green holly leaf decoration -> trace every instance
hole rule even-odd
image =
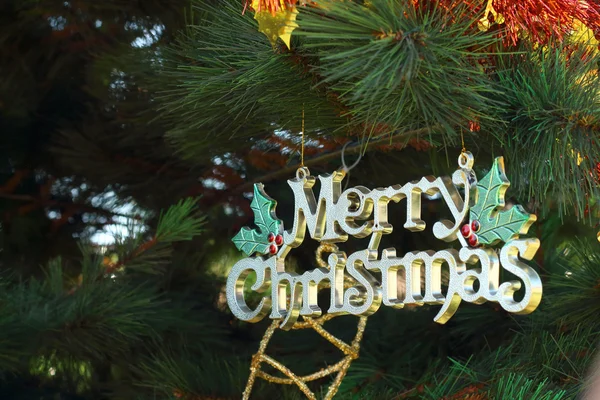
[[[258,229],[252,229],[244,226],[232,239],[237,248],[249,256],[255,253],[265,254],[269,253],[272,246],[278,246],[273,241],[269,242],[269,236],[271,233],[273,238],[280,234],[283,230],[282,221],[276,218],[275,209],[277,202],[269,197],[264,191],[264,186],[260,183],[254,185],[254,197],[251,203],[251,207],[254,214],[254,223]]]
[[[489,172],[477,185],[478,198],[476,203],[470,210],[470,221],[478,221],[480,226],[476,233],[479,244],[492,245],[501,241],[506,242],[522,234],[526,234],[529,228],[536,220],[536,216],[526,212],[522,206],[516,205],[504,211],[505,203],[504,197],[510,183],[505,174],[503,157],[499,157],[494,160],[494,164]]]

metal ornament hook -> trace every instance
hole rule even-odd
[[[302,180],[310,176],[310,172],[308,168],[303,166],[296,170],[296,179],[301,180]]]
[[[458,164],[461,169],[470,170],[472,170],[472,168],[474,164],[474,157],[471,152],[467,151],[462,151],[458,158]]]
[[[361,160],[362,158],[362,153],[359,153],[359,156],[357,160],[349,167],[347,165],[345,161],[345,151],[346,147],[350,144],[350,142],[346,142],[342,148],[341,154],[341,158],[342,168],[343,172],[349,176],[351,170],[356,167]],[[345,191],[348,186],[349,182],[349,179],[347,179],[344,188]]]
[[[477,185],[477,178],[474,170],[472,169],[474,164],[474,157],[470,151],[463,150],[458,158],[458,162],[459,168],[463,170],[467,175],[469,180],[469,184],[473,187]]]
[[[351,143],[347,142],[342,148],[341,154],[341,158],[342,168],[346,173],[349,173],[352,169],[356,167],[361,160],[362,158],[362,153],[359,153],[359,156],[357,160],[349,167],[347,165],[345,161],[345,151],[346,147]]]

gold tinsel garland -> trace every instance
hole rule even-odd
[[[337,372],[337,376],[331,384],[324,399],[331,400],[337,392],[351,364],[359,355],[360,344],[366,327],[367,317],[360,317],[357,326],[357,332],[351,344],[346,343],[333,335],[323,328],[324,323],[334,318],[335,314],[327,314],[319,318],[307,318],[295,324],[291,329],[298,330],[311,328],[345,354],[342,360],[335,364],[314,373],[303,376],[296,375],[286,366],[266,354],[267,345],[275,332],[279,327],[280,321],[274,320],[265,333],[260,343],[258,352],[252,358],[249,377],[243,395],[243,400],[249,400],[256,378],[261,378],[271,383],[289,385],[294,384],[305,394],[308,399],[316,400],[316,396],[305,383],[320,379]],[[282,372],[287,378],[274,376],[261,370],[263,362]]]
[[[323,400],[331,400],[337,392],[353,360],[359,357],[360,344],[362,340],[368,317],[359,317],[356,334],[350,345],[346,343],[333,335],[323,327],[324,323],[336,317],[336,314],[327,314],[318,318],[306,318],[301,322],[296,322],[291,330],[312,329],[342,352],[344,356],[341,361],[308,375],[298,376],[283,364],[266,354],[268,344],[274,333],[279,329],[280,321],[275,319],[266,331],[259,345],[258,351],[253,355],[250,368],[250,374],[243,395],[243,400],[249,400],[256,378],[261,378],[271,383],[283,385],[295,385],[305,394],[308,399],[316,400],[316,395],[308,387],[307,383],[337,373],[336,377],[330,385]],[[321,267],[328,266],[321,256],[325,253],[332,253],[338,250],[337,246],[325,243],[320,245],[316,252],[316,262]],[[263,362],[280,371],[285,377],[277,377],[265,372],[261,368]]]

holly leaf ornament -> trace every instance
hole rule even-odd
[[[282,243],[283,240],[281,234],[283,230],[283,225],[281,220],[277,219],[275,209],[277,202],[269,197],[264,191],[264,185],[259,183],[254,185],[254,197],[251,203],[251,208],[254,214],[254,223],[258,229],[252,229],[248,227],[244,227],[231,239],[239,250],[250,256],[254,253],[265,254],[276,254],[278,248]]]
[[[476,203],[470,210],[470,219],[472,224],[476,221],[477,230],[473,232],[476,236],[479,244],[493,245],[499,242],[506,242],[517,237],[522,234],[526,234],[529,228],[537,219],[534,214],[530,214],[520,205],[515,205],[506,210],[504,197],[510,183],[505,174],[503,157],[499,157],[494,160],[494,164],[486,176],[478,182],[477,187],[478,194]]]

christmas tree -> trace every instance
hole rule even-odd
[[[594,1],[379,0],[361,1],[232,0],[165,2],[110,1],[97,5],[51,1],[9,2],[2,6],[1,69],[5,71],[0,102],[0,125],[5,133],[2,197],[3,227],[0,346],[1,398],[146,399],[241,399],[259,343],[270,325],[269,317],[253,324],[234,317],[226,300],[226,281],[232,265],[255,251],[265,256],[280,250],[283,230],[294,226],[295,197],[287,182],[304,166],[315,176],[343,169],[348,187],[384,188],[432,176],[452,176],[458,156],[467,149],[475,156],[474,172],[484,190],[503,183],[497,158],[502,155],[511,186],[492,201],[470,208],[477,222],[500,206],[516,215],[520,225],[501,239],[506,242],[517,231],[540,239],[541,247],[528,263],[541,277],[544,293],[537,309],[528,315],[511,314],[495,303],[463,304],[444,325],[433,321],[441,306],[382,308],[367,318],[359,351],[336,390],[335,399],[574,399],[585,395],[599,338],[600,262],[598,236],[600,181],[600,124],[597,34],[600,28],[600,5]],[[275,330],[265,353],[301,377],[335,366],[344,354],[310,329],[287,330]],[[405,207],[397,207],[387,216],[394,233],[381,238],[381,248],[394,247],[398,254],[449,248],[427,230],[415,233],[401,227],[407,218]],[[321,243],[308,237],[287,257],[285,269],[300,274],[320,266]],[[107,249],[91,247],[87,240],[103,226],[122,220],[139,227]],[[298,387],[255,380],[250,399],[305,399]],[[353,342],[359,318],[349,314],[327,321],[324,328],[347,343]],[[421,197],[421,219],[429,226],[449,214],[443,203],[430,195]],[[319,376],[304,385],[321,399],[334,377]],[[337,244],[349,255],[367,247],[368,237]],[[479,245],[497,242],[487,227],[477,228]],[[318,304],[326,311],[330,292],[319,291]],[[254,307],[260,299],[246,283],[247,300]],[[445,294],[450,279],[444,274],[441,283]],[[502,282],[515,278],[503,270]],[[136,212],[121,212],[124,205]]]

